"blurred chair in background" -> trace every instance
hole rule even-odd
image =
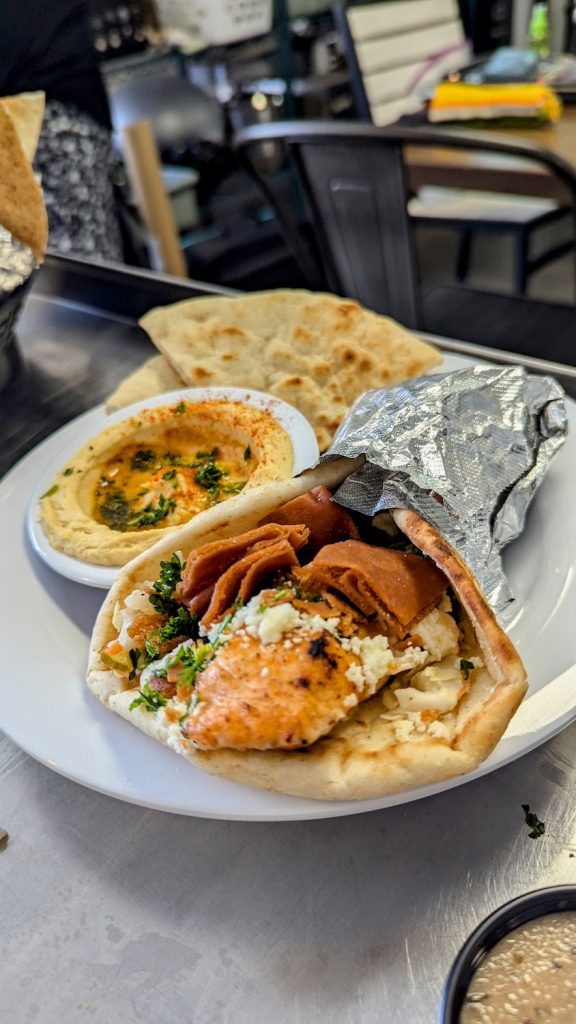
[[[355,123],[297,122],[250,128],[238,136],[237,148],[273,205],[289,242],[311,288],[326,287],[333,292],[354,298],[375,311],[392,316],[408,327],[483,345],[576,364],[576,308],[457,286],[437,286],[423,293],[419,285],[412,224],[408,209],[409,195],[404,147],[431,146],[501,154],[534,162],[557,179],[571,208],[573,223],[572,246],[576,237],[576,174],[570,166],[551,153],[532,144],[469,132],[465,133],[395,126],[383,129]],[[305,240],[295,226],[293,211],[285,206],[259,172],[254,157],[263,141],[275,141],[282,146],[294,170],[307,208],[315,244]]]
[[[334,6],[334,18],[342,37],[358,117],[378,125],[391,124],[401,117],[424,111],[426,102],[438,82],[446,75],[464,67],[471,62],[471,49],[466,39],[456,0],[385,0],[365,5],[346,7],[342,4]]]
[[[393,0],[348,8],[338,3],[334,9],[335,20],[341,33],[358,117],[380,126],[393,123],[403,118],[409,122],[411,114],[424,117],[426,101],[441,78],[462,68],[472,60],[456,0]],[[531,237],[538,229],[563,217],[565,213],[553,199],[497,195],[478,191],[424,187],[411,201],[409,212],[418,222],[459,232],[456,275],[463,282],[469,273],[474,234],[479,231],[507,231],[513,234],[515,241],[514,285],[519,294],[525,293],[529,275],[534,269],[529,256]]]

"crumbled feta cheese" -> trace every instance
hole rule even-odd
[[[396,739],[400,742],[404,742],[408,740],[411,735],[415,730],[415,724],[414,722],[404,718],[398,718],[393,724],[393,728]]]
[[[348,667],[345,673],[346,678],[361,691],[365,688],[365,680],[361,665],[353,664]]]
[[[315,633],[330,632],[334,637],[338,635],[339,616],[325,619],[318,615],[298,611],[290,602],[268,605],[263,604],[261,594],[257,594],[242,608],[235,613],[225,632],[227,638],[243,628],[251,637],[259,639],[263,644],[279,642],[286,633],[300,631],[311,637]],[[296,634],[285,640],[284,645],[289,646],[301,639]],[[217,623],[208,634],[210,640],[218,628]]]
[[[390,649],[387,636],[378,635],[373,637],[342,639],[341,644],[343,649],[351,652],[359,658],[361,664],[350,666],[346,672],[347,678],[361,689],[375,692],[378,685],[384,679],[395,673],[404,671],[421,665],[426,661],[427,653],[419,648],[411,647],[400,653],[396,654]]]
[[[451,740],[453,731],[447,722],[436,719],[427,726],[427,731],[430,737],[447,740]]]
[[[287,633],[300,624],[301,614],[288,602],[267,608],[261,618],[258,628],[258,637],[263,644],[276,643]]]
[[[417,624],[411,632],[426,649],[434,660],[440,660],[448,654],[454,654],[458,652],[459,638],[459,630],[457,624],[449,613],[439,608],[435,608]]]
[[[347,709],[350,709],[358,704],[358,698],[353,692],[344,698],[342,702],[342,706]]]

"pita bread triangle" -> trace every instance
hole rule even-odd
[[[45,110],[45,94],[41,91],[37,91],[8,96],[0,98],[0,103],[11,117],[14,123],[26,158],[32,163],[36,152]]]
[[[309,419],[315,429],[320,449],[324,450],[354,400],[369,387],[393,387],[404,380],[426,372],[441,361],[441,352],[409,333],[395,321],[362,308],[357,302],[329,294],[296,289],[280,289],[230,297],[195,298],[149,311],[139,322],[174,370],[190,386],[218,385],[255,387],[291,403]]]
[[[48,230],[47,216],[41,190],[35,177],[32,167],[23,150],[14,122],[4,106],[0,103],[0,226],[12,234],[15,239],[31,249],[38,263],[42,261],[47,246]]]

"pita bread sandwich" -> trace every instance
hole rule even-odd
[[[436,530],[411,510],[394,510],[391,516],[353,517],[333,500],[332,492],[359,462],[338,458],[291,480],[267,485],[208,510],[130,563],[122,572],[100,611],[93,634],[87,677],[90,688],[106,706],[207,773],[249,785],[304,797],[339,800],[375,798],[467,773],[480,764],[497,744],[526,691],[525,671],[514,646],[496,622],[469,569]]]

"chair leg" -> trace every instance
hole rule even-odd
[[[514,281],[514,288],[515,292],[521,295],[525,295],[527,288],[529,272],[528,264],[529,258],[529,233],[527,227],[521,227],[516,231],[514,248],[515,252]]]
[[[461,231],[458,247],[456,262],[456,276],[458,281],[464,281],[468,275],[470,267],[473,233],[470,228],[466,228]]]

